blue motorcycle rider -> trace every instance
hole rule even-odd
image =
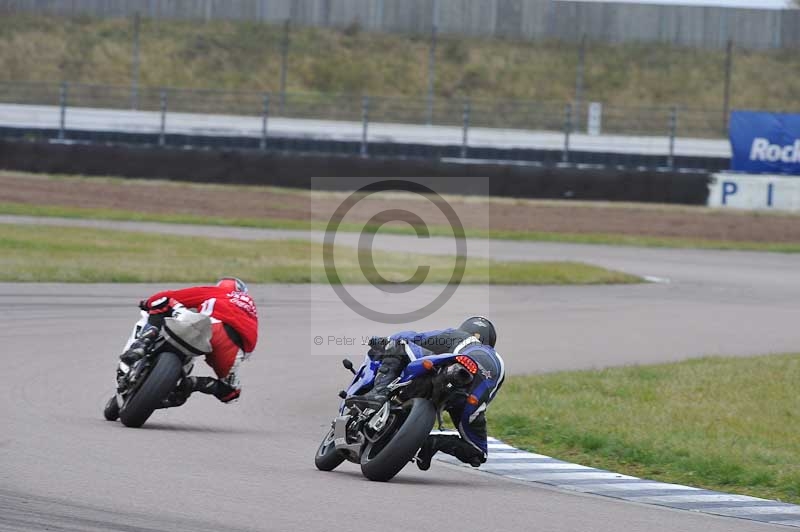
[[[460,435],[430,435],[417,454],[416,463],[422,471],[429,469],[432,457],[440,450],[476,468],[486,461],[488,453],[485,410],[502,385],[505,374],[503,360],[494,348],[497,337],[495,327],[486,317],[477,316],[466,319],[458,328],[423,332],[406,331],[397,333],[387,338],[373,337],[370,341],[370,357],[382,360],[371,391],[363,395],[349,398],[345,404],[379,409],[388,399],[389,394],[388,385],[398,378],[407,364],[412,360],[429,355],[450,353],[467,355],[477,363],[478,369],[464,397],[455,404],[448,405],[447,410]]]

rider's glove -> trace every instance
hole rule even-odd
[[[144,300],[140,302],[140,309],[146,311],[151,315],[156,315],[169,314],[173,308],[180,305],[174,298],[162,297],[151,302]]]

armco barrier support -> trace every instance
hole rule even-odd
[[[604,169],[587,169],[482,163],[474,164],[418,159],[390,158],[362,158],[357,155],[343,156],[264,153],[258,150],[224,150],[184,149],[115,145],[13,141],[0,141],[0,168],[36,172],[170,179],[201,182],[266,185],[309,189],[314,177],[337,177],[331,187],[340,190],[352,190],[356,180],[347,178],[379,177],[396,178],[426,176],[437,181],[437,192],[462,194],[480,194],[485,192],[485,177],[490,179],[490,192],[493,196],[562,199],[627,201],[705,205],[707,200],[710,175],[703,172],[689,173]]]

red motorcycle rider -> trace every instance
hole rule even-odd
[[[203,286],[159,292],[140,302],[140,308],[149,313],[148,323],[128,350],[119,357],[124,363],[131,365],[144,356],[147,349],[158,336],[165,318],[171,314],[173,308],[181,305],[209,316],[212,322],[211,353],[207,354],[206,361],[219,378],[189,376],[182,381],[177,391],[171,394],[165,407],[179,406],[184,403],[194,391],[212,395],[224,403],[237,399],[241,393],[238,371],[241,362],[256,348],[258,330],[258,318],[256,306],[244,282],[236,278],[223,278],[214,286]]]

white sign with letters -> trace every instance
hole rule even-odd
[[[727,173],[718,173],[713,175],[709,187],[708,206],[752,210],[767,210],[800,211],[800,177],[796,177],[781,175],[762,175]]]
[[[601,134],[602,114],[602,103],[598,102],[590,102],[588,107],[587,128],[587,135],[596,136]]]

